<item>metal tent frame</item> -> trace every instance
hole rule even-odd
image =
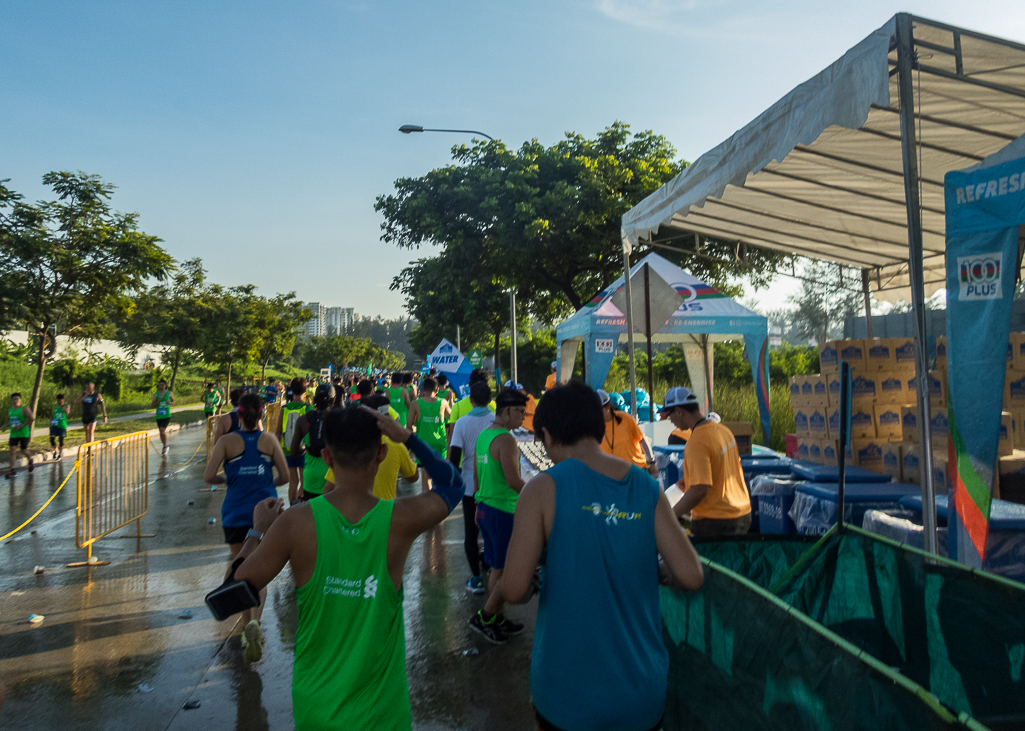
[[[1025,134],[1025,45],[903,13],[895,16],[819,74],[793,90],[757,118],[622,216],[624,261],[636,246],[660,231],[737,242],[739,251],[750,245],[827,260],[862,269],[865,295],[871,287],[879,299],[910,301],[914,311],[919,422],[922,426],[923,459],[932,464],[924,299],[945,286],[945,235],[943,175],[980,161]],[[935,489],[931,470],[923,470],[923,513],[927,550],[936,553]]]

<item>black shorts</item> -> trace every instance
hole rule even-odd
[[[170,422],[170,417],[163,419],[157,419],[156,422],[158,428],[163,430],[167,428],[167,427]]]
[[[62,428],[51,425],[49,428],[49,436],[54,437],[58,437],[62,438],[62,439],[66,437],[66,429],[62,429]]]
[[[87,426],[92,424],[96,422],[96,417],[94,416],[89,418],[84,417],[82,418],[82,422],[83,426]]]
[[[24,450],[27,449],[30,441],[30,437],[10,437],[9,442],[10,447],[12,448]]]
[[[253,528],[253,525],[241,526],[233,526],[231,527],[222,525],[225,538],[225,543],[230,544],[238,544],[242,543],[246,540],[246,536],[249,530]]]

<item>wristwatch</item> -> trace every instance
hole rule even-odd
[[[262,537],[263,539],[264,534],[252,527],[246,534],[246,540],[250,537],[256,538],[258,542],[262,542]]]

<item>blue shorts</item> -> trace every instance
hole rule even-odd
[[[289,468],[297,468],[301,469],[304,467],[305,455],[301,455],[296,457],[290,456],[286,456],[286,463]]]
[[[503,511],[481,503],[477,503],[477,520],[483,540],[483,552],[485,563],[489,566],[496,569],[504,569],[508,545],[511,537],[514,521],[514,514]]]

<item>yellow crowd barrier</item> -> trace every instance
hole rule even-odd
[[[205,438],[206,452],[206,457],[208,461],[213,447],[213,434],[218,418],[217,416],[207,417],[206,424],[206,434]]]
[[[79,447],[76,461],[77,467],[76,547],[87,549],[87,561],[70,563],[68,567],[105,565],[109,562],[96,560],[92,553],[93,544],[99,539],[135,521],[136,525],[136,537],[142,537],[141,520],[148,510],[149,460],[149,435],[144,431],[119,437],[87,443]]]

